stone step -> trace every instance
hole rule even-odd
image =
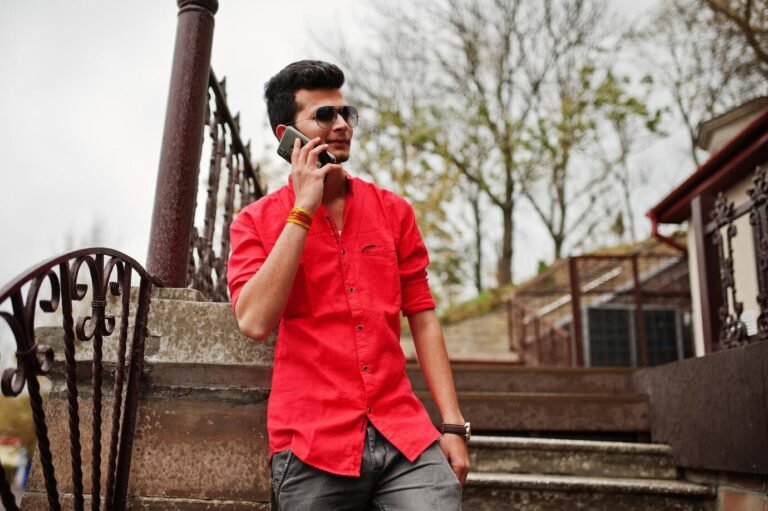
[[[458,396],[462,413],[471,423],[475,432],[529,432],[570,433],[577,432],[600,433],[645,433],[649,431],[648,396],[636,394],[617,395],[613,394],[603,394],[495,392],[460,392]],[[417,396],[421,399],[435,423],[440,424],[440,416],[428,391],[416,391]]]
[[[624,394],[633,392],[631,382],[632,369],[622,368],[585,368],[525,367],[510,363],[452,361],[451,365],[456,388],[460,391],[524,392],[535,393],[569,393]],[[421,390],[428,389],[417,363],[407,363],[407,371],[414,389]]]
[[[597,477],[618,477],[664,479],[675,479],[678,475],[671,456],[671,447],[664,445],[639,443],[549,439],[539,438],[497,437],[474,435],[470,443],[470,454],[472,471],[476,473],[497,473],[571,475]]]
[[[528,511],[559,511],[568,510],[613,511],[617,510],[628,511],[672,510],[687,511],[711,511],[715,509],[715,493],[707,486],[685,482],[664,480],[619,478],[606,478],[525,474],[470,473],[464,491],[462,508],[466,511],[499,511],[524,509]]]

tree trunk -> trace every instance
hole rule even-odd
[[[473,273],[476,290],[478,294],[483,293],[482,272],[483,263],[482,242],[483,238],[480,214],[480,194],[478,190],[471,194],[470,201],[472,209],[474,225],[475,258],[473,266]]]
[[[501,251],[501,255],[498,266],[498,283],[499,287],[513,284],[513,273],[512,269],[514,250],[513,242],[514,236],[514,223],[513,212],[514,210],[513,203],[509,203],[502,208],[503,222],[503,231]]]
[[[564,241],[565,235],[558,235],[553,237],[554,249],[554,261],[559,260],[562,256],[562,252]]]

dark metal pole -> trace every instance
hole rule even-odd
[[[508,343],[508,347],[510,351],[519,351],[516,346],[516,342],[514,328],[514,318],[515,310],[511,299],[506,302],[507,324]]]
[[[578,268],[578,258],[574,256],[568,258],[572,313],[572,338],[573,352],[575,355],[575,363],[577,367],[584,367],[585,363],[582,336],[581,295],[580,282]]]
[[[638,254],[636,253],[631,256],[631,261],[634,289],[634,296],[636,320],[636,331],[639,344],[640,360],[641,366],[645,367],[649,366],[648,350],[644,317],[642,306],[642,291],[639,276],[639,267]]]
[[[214,16],[218,8],[218,0],[178,0],[179,12],[173,62],[156,189],[147,262],[147,270],[169,287],[185,287],[202,144],[214,24]]]

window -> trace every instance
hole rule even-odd
[[[641,357],[637,335],[635,310],[630,306],[614,306],[610,307],[591,307],[587,309],[586,333],[585,340],[588,356],[587,365],[595,367],[635,367],[640,365]],[[677,309],[648,307],[643,309],[643,317],[649,365],[653,366],[675,361],[684,358],[684,329],[681,313]]]

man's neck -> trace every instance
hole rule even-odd
[[[333,172],[335,173],[328,174],[326,180],[324,187],[323,197],[322,201],[324,205],[329,206],[340,199],[342,200],[345,198],[347,189],[347,180],[344,172]]]

